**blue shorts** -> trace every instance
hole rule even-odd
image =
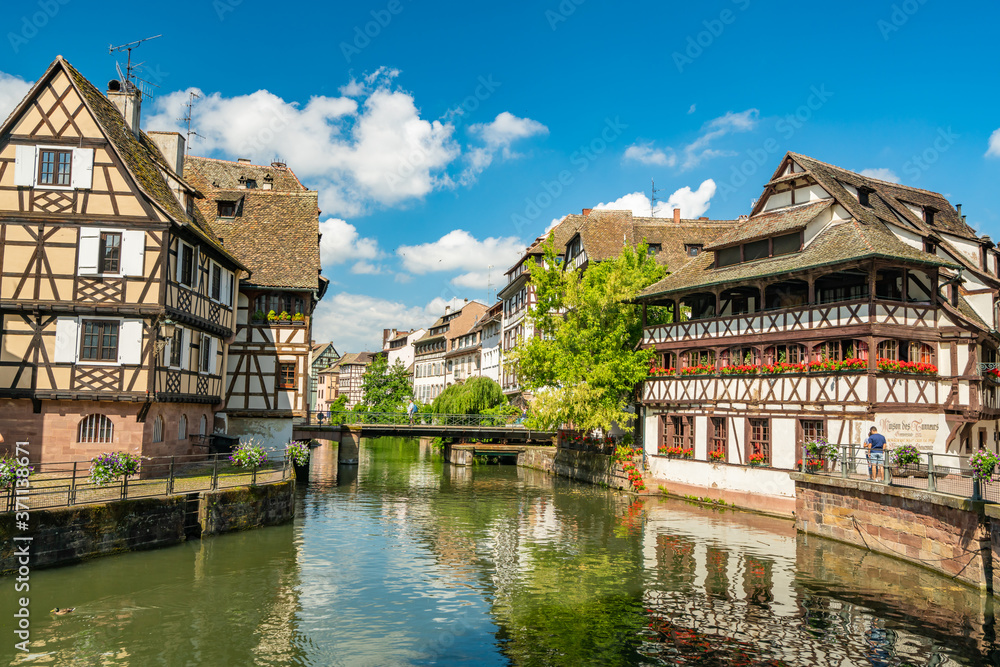
[[[872,465],[881,465],[884,461],[884,451],[869,451],[869,460]]]

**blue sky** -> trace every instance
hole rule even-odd
[[[1000,239],[1000,203],[993,197],[1000,172],[999,51],[993,42],[999,10],[995,3],[969,2],[961,13],[939,0],[790,5],[750,0],[693,3],[572,0],[532,3],[447,3],[410,0],[295,5],[251,0],[219,0],[161,5],[39,0],[9,4],[0,58],[0,113],[5,113],[59,53],[100,86],[116,74],[107,46],[162,33],[135,51],[141,76],[158,85],[143,111],[145,129],[176,129],[190,90],[196,90],[194,154],[267,163],[279,156],[321,195],[324,273],[333,283],[316,316],[315,339],[333,341],[341,352],[378,346],[382,328],[427,325],[450,299],[491,297],[520,249],[562,216],[601,204],[647,210],[651,178],[655,179],[664,217],[677,204],[685,215],[728,219],[747,212],[785,151],[792,150],[854,170],[943,193],[964,209],[973,228]]]

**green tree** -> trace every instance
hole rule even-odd
[[[507,400],[500,385],[488,377],[477,376],[470,378],[462,384],[453,384],[446,388],[431,404],[432,411],[437,414],[481,414],[485,410],[506,404]]]
[[[630,431],[627,408],[636,385],[647,377],[654,350],[635,350],[642,337],[642,308],[631,302],[639,291],[663,277],[666,269],[649,256],[645,242],[635,248],[624,246],[618,257],[589,265],[584,272],[564,268],[555,252],[550,234],[541,266],[531,272],[536,294],[536,304],[529,313],[537,335],[520,342],[507,358],[516,372],[522,387],[535,395],[529,423],[542,428],[555,428],[569,422],[580,430],[608,429],[615,423]],[[658,309],[650,309],[650,323],[664,320],[664,314]]]
[[[407,402],[412,396],[412,387],[410,383],[410,377],[405,368],[398,360],[390,368],[386,356],[378,355],[367,367],[362,379],[363,396],[362,401],[366,410],[374,412],[400,412],[404,410]]]

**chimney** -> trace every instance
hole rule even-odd
[[[167,163],[175,172],[178,176],[183,176],[185,149],[186,140],[180,133],[174,132],[149,131],[147,134],[151,140],[155,143],[164,157]]]
[[[708,221],[710,217],[704,216],[698,218],[699,221]]]
[[[251,162],[252,161],[248,158],[238,158],[238,163],[250,164]]]
[[[108,82],[107,97],[122,115],[128,128],[138,137],[140,131],[141,92],[136,86],[125,86],[115,78]]]
[[[962,213],[962,204],[957,204],[956,207],[958,216],[961,217]]]
[[[678,208],[674,208],[673,211],[673,220],[675,223],[679,223],[681,219],[681,210]]]
[[[585,216],[589,216],[593,209],[589,208],[583,208],[582,211],[582,215]]]
[[[451,311],[451,307],[450,305],[446,305],[445,307],[444,314],[445,316],[449,315]]]

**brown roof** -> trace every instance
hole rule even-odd
[[[742,224],[736,226],[713,242],[705,245],[705,250],[712,250],[804,229],[808,223],[835,203],[833,199],[826,199],[762,213],[754,216]]]
[[[259,179],[257,189],[237,189],[232,184],[243,174],[255,174],[254,169],[265,169],[243,163],[188,156],[185,160],[185,176],[205,194],[207,198],[197,201],[197,207],[229,250],[249,266],[253,273],[249,284],[262,286],[312,290],[319,289],[320,277],[318,192],[305,189],[287,167],[267,168],[267,172],[275,175],[275,189],[263,190]],[[233,218],[218,218],[217,201],[238,201],[237,215]]]
[[[242,268],[246,268],[221,245],[204,219],[198,214],[188,215],[170,188],[164,176],[164,172],[174,174],[155,143],[144,133],[140,131],[138,136],[130,129],[118,109],[85,77],[60,55],[55,60],[14,112],[9,115],[5,125],[14,119],[34,92],[59,67],[63,68],[115,151],[140,190],[177,225],[188,230],[212,247],[222,256]],[[175,175],[192,194],[196,194],[193,187],[182,179],[179,175]]]
[[[369,352],[360,352],[358,353],[347,353],[342,356],[336,365],[336,366],[341,367],[349,365],[366,365],[372,361],[374,354]]]
[[[651,301],[661,295],[700,288],[745,282],[749,279],[775,276],[805,269],[844,263],[853,260],[877,257],[935,266],[956,266],[949,262],[915,249],[899,240],[882,225],[875,226],[856,221],[849,221],[834,226],[823,231],[800,252],[714,269],[715,253],[704,252],[677,271],[642,291],[638,300]]]

